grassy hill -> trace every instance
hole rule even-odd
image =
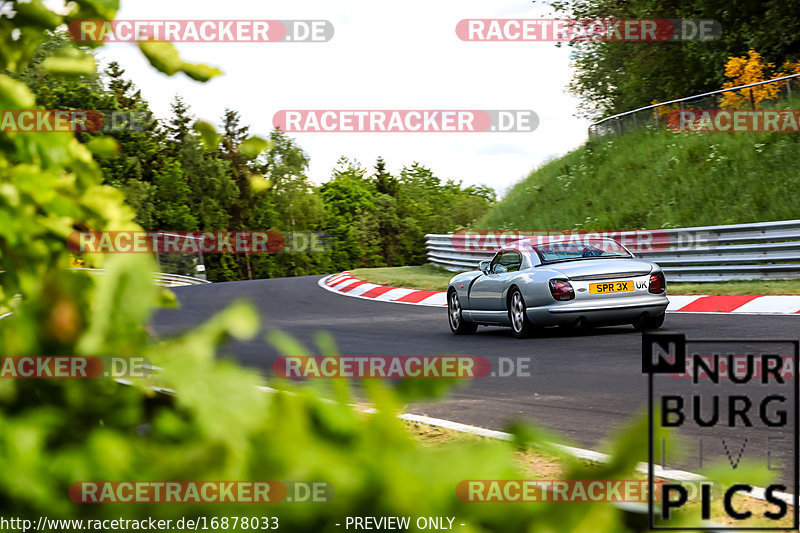
[[[475,224],[474,229],[555,230],[628,230],[740,223],[800,218],[800,133],[675,133],[664,129],[649,128],[619,136],[595,140],[572,152],[539,168],[512,189],[508,195]],[[779,107],[798,109],[799,99]]]

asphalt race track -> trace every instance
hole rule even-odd
[[[343,296],[324,290],[316,284],[320,276],[222,283],[174,288],[182,307],[174,310],[160,310],[151,321],[154,332],[161,336],[193,327],[238,298],[254,302],[266,326],[283,329],[314,351],[313,334],[321,329],[332,333],[342,355],[420,356],[425,355],[480,355],[491,360],[502,357],[531,357],[531,377],[488,377],[470,381],[439,403],[410,406],[410,412],[501,430],[514,418],[528,419],[555,431],[577,446],[601,451],[603,439],[647,405],[647,377],[641,373],[641,335],[630,326],[602,328],[575,333],[550,328],[535,338],[522,340],[511,337],[508,329],[481,327],[475,336],[452,336],[447,323],[446,309],[365,300]],[[670,313],[661,331],[683,333],[689,338],[720,339],[797,339],[800,333],[800,316]],[[250,342],[230,344],[223,349],[244,364],[270,372],[278,353],[260,337]],[[766,443],[754,438],[746,450],[763,458]],[[692,470],[692,464],[678,464],[682,467]]]

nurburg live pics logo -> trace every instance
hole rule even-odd
[[[793,529],[798,529],[798,358],[800,343],[796,340],[687,340],[683,334],[644,333],[642,343],[642,370],[648,377],[648,452],[649,512],[650,530],[787,530],[786,520],[792,518]],[[674,431],[691,454],[680,462],[701,469],[711,466],[717,474],[725,478],[723,490],[717,497],[711,495],[712,479],[701,487],[698,506],[686,507],[692,499],[682,483],[666,481],[659,488],[660,494],[654,494],[654,473],[656,462],[664,469],[663,477],[668,477],[668,464],[677,461],[675,450],[668,450],[664,437],[654,442],[657,428],[659,434]],[[712,503],[721,504],[733,527],[709,527]],[[763,498],[764,506],[752,511],[744,510],[737,498],[748,495]],[[687,373],[691,379],[673,379]],[[773,521],[775,526],[762,526]]]

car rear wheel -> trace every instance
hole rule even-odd
[[[519,289],[513,288],[509,301],[509,317],[512,329],[512,334],[518,338],[525,338],[530,336],[534,330],[534,326],[527,317],[525,302]]]
[[[665,318],[665,313],[654,316],[645,316],[633,323],[634,328],[638,330],[652,330],[661,328],[664,322]]]
[[[455,289],[448,294],[448,313],[450,329],[456,335],[465,335],[474,334],[477,329],[477,325],[464,319],[459,299]]]

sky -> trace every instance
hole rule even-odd
[[[497,0],[407,0],[399,3],[380,0],[234,0],[225,2],[174,0],[123,0],[117,19],[262,19],[291,20],[323,19],[332,22],[335,35],[325,43],[175,43],[185,61],[216,66],[225,74],[206,83],[195,82],[181,73],[171,78],[152,69],[133,43],[108,43],[98,51],[101,66],[114,59],[121,64],[160,118],[169,116],[169,103],[177,93],[187,101],[196,117],[218,124],[226,108],[238,110],[253,133],[265,136],[271,131],[273,114],[284,109],[439,109],[534,110],[540,119],[534,132],[490,133],[373,133],[307,132],[290,134],[312,158],[308,175],[316,184],[326,181],[340,156],[354,159],[371,170],[377,157],[382,156],[393,173],[416,161],[432,169],[438,177],[491,186],[501,195],[540,165],[584,143],[588,121],[574,117],[578,101],[565,90],[571,76],[568,48],[545,42],[469,42],[458,39],[455,29],[458,21],[467,18],[538,18],[549,12],[541,2]]]

